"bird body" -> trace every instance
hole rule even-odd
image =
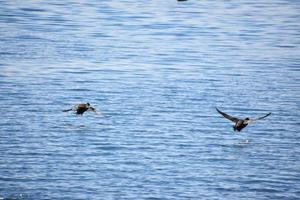
[[[262,117],[255,119],[251,119],[248,117],[244,119],[240,119],[236,117],[231,116],[221,111],[217,108],[215,109],[224,117],[235,123],[235,125],[233,127],[234,131],[238,131],[239,132],[248,125],[248,124],[253,122],[264,118],[270,115],[271,113],[271,112]]]
[[[73,107],[74,108],[68,109],[63,110],[63,112],[65,112],[72,111],[72,110],[76,112],[77,115],[83,115],[83,113],[87,111],[91,111],[96,113],[96,109],[90,106],[90,104],[88,103],[84,104],[85,103],[81,104],[78,104]]]
[[[238,121],[237,121],[233,127],[234,131],[238,131],[239,132],[249,124],[245,123],[245,121],[244,120],[240,120]]]

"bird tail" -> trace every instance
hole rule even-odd
[[[72,110],[74,109],[67,109],[63,110],[63,112],[67,112]]]

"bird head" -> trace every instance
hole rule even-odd
[[[246,124],[247,124],[251,123],[251,119],[248,117],[246,118],[245,118],[243,123]]]

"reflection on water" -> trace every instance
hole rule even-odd
[[[300,158],[299,139],[300,76],[299,71],[300,33],[299,14],[300,6],[298,2],[275,0],[266,2],[188,1],[184,2],[170,1],[97,1],[81,2],[77,0],[61,2],[10,1],[0,2],[0,99],[2,107],[0,126],[0,198],[15,199],[225,199],[299,199],[299,172]],[[239,134],[234,133],[230,124],[215,111],[215,107],[223,108],[235,116],[258,116],[271,111],[271,116],[245,129]],[[81,102],[89,102],[104,115],[62,113],[62,109]]]

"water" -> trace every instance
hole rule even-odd
[[[25,199],[215,199],[300,199],[300,193],[300,125],[300,83],[300,5],[298,1],[276,0],[266,2],[226,1],[194,1],[178,2],[174,0],[160,1],[134,1],[130,0],[110,1],[0,1],[0,100],[2,107],[0,126],[0,198]],[[235,116],[246,117],[258,117],[269,112],[274,113],[259,123],[249,125],[239,135],[233,132],[231,123],[216,113],[215,107]],[[60,111],[80,102],[88,102],[102,112],[102,116],[89,113],[79,116]]]

